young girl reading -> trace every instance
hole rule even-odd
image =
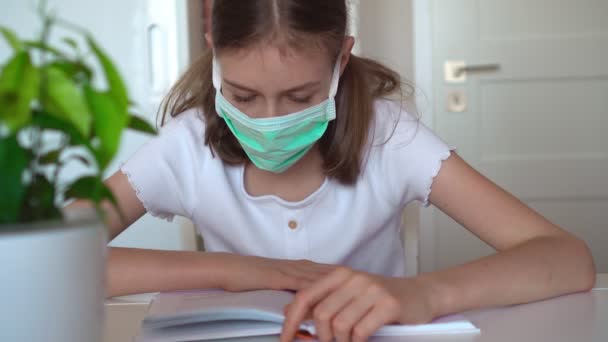
[[[175,214],[191,219],[205,240],[206,252],[179,252],[110,248],[108,264],[108,296],[140,292],[202,288],[221,288],[233,291],[260,289],[285,289],[297,291],[295,301],[287,307],[282,341],[292,340],[300,321],[311,315],[322,341],[363,341],[381,326],[389,322],[422,323],[441,315],[475,308],[522,303],[592,288],[596,272],[586,244],[550,222],[474,170],[430,130],[402,108],[398,95],[402,90],[398,74],[379,63],[351,54],[354,39],[347,35],[347,5],[345,0],[214,0],[211,32],[206,38],[210,48],[185,74],[166,99],[164,111],[173,117],[156,136],[131,157],[107,182],[124,213],[125,221],[108,206],[110,235],[114,237],[147,212],[171,220]],[[413,200],[434,205],[498,251],[494,255],[455,267],[405,279],[404,252],[399,238],[402,209]]]

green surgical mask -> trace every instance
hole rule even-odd
[[[231,131],[237,139],[251,161],[260,169],[278,173],[285,171],[303,157],[324,134],[330,121],[336,118],[335,96],[338,88],[340,73],[340,63],[335,63],[328,100],[304,110],[291,114],[268,118],[260,118],[254,119],[242,112],[229,102],[221,93],[221,71],[216,59],[213,63],[213,84],[216,90],[215,106],[218,115],[222,117]]]

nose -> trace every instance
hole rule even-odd
[[[267,117],[276,117],[280,115],[278,103],[277,105],[276,101],[267,101],[266,112]]]
[[[256,105],[256,110],[251,110],[251,114],[255,117],[260,118],[271,118],[283,116],[296,111],[298,109],[291,107],[288,103],[284,103],[279,99],[271,98],[267,98]]]
[[[259,113],[262,114],[258,117],[270,118],[277,117],[290,113],[289,112],[288,108],[281,108],[284,106],[281,106],[278,100],[267,100],[264,106],[262,106],[263,113]]]

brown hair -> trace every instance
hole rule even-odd
[[[260,43],[282,41],[292,48],[311,43],[317,44],[329,53],[333,62],[338,58],[346,36],[348,15],[346,0],[249,0],[245,1],[223,0],[213,0],[211,33],[216,52],[232,49],[248,48]],[[373,104],[375,99],[402,92],[402,87],[398,73],[372,60],[351,55],[350,60],[341,77],[336,98],[337,117],[329,125],[319,144],[325,174],[345,184],[354,184],[360,173],[363,156],[374,114]],[[200,108],[206,124],[204,143],[227,164],[241,164],[248,161],[246,154],[223,120],[215,112],[215,90],[212,84],[212,53],[209,48],[189,68],[171,90],[161,106],[162,123],[167,112],[173,117],[189,109]]]

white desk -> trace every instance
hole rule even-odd
[[[469,341],[482,342],[520,341],[551,342],[583,342],[592,341],[603,342],[608,341],[608,274],[599,274],[597,280],[595,289],[589,293],[575,294],[544,301],[523,305],[467,312],[465,316],[481,329],[482,333],[478,335],[458,336],[417,336],[413,338],[401,337],[388,339],[383,337],[382,341],[415,341],[428,342],[432,341],[459,342]],[[106,322],[104,342],[131,342],[138,331],[140,323],[145,314],[149,300],[152,295],[139,295],[112,299],[106,302]],[[240,341],[256,342],[260,341],[278,341],[277,337],[262,337],[245,339],[223,340],[227,342]]]

